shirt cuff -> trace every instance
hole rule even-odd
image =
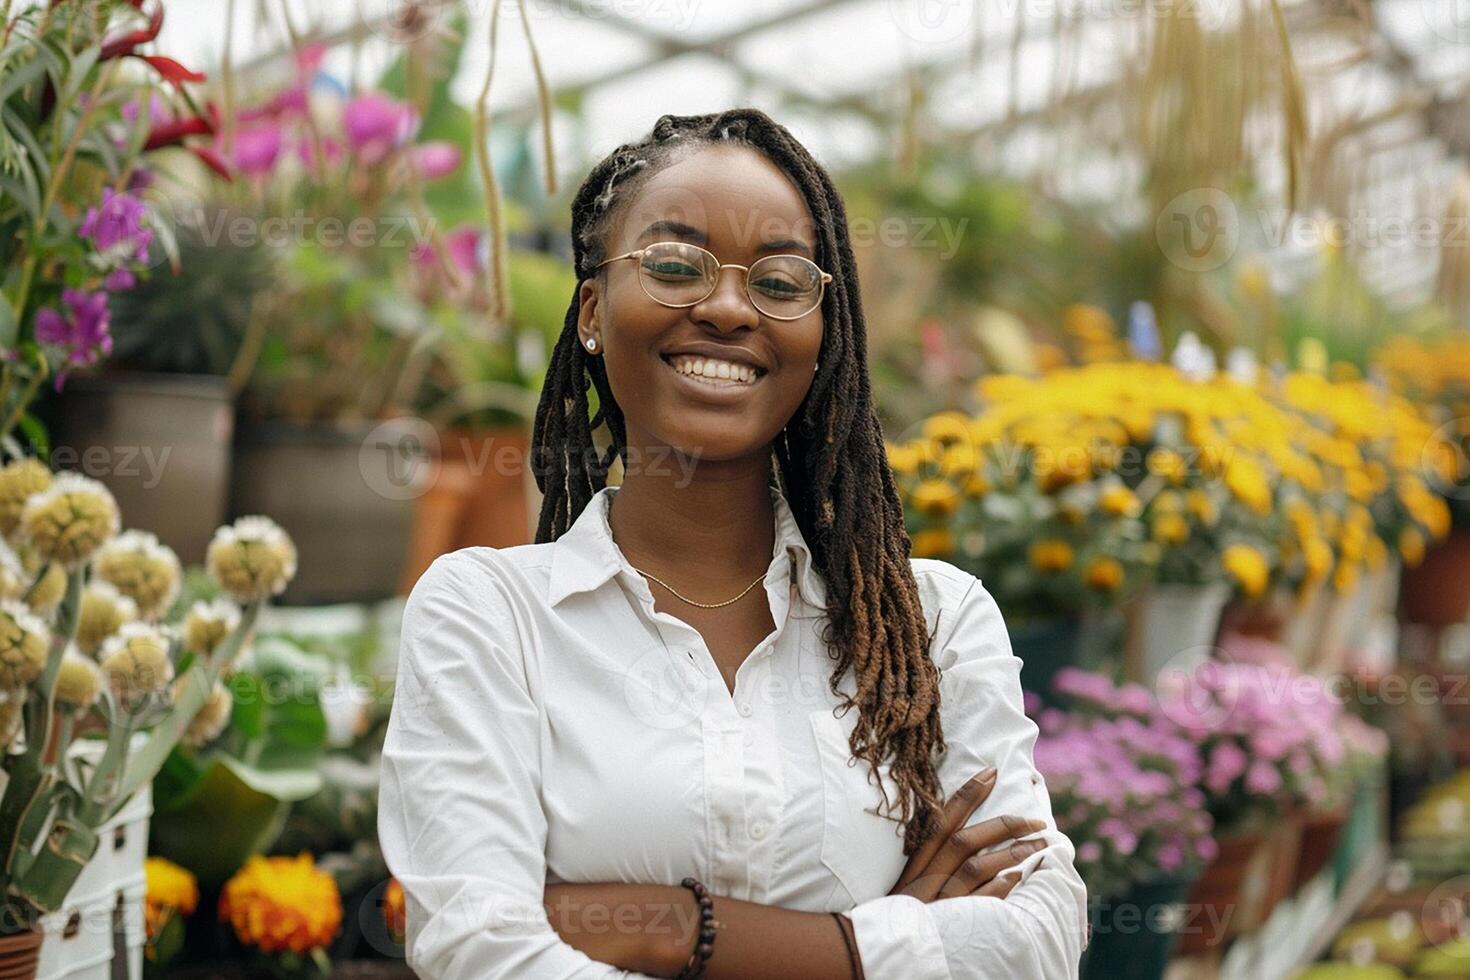
[[[890,895],[862,902],[846,913],[852,924],[864,975],[871,980],[901,977],[917,980],[951,980],[944,944],[927,904],[909,895]]]

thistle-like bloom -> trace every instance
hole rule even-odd
[[[268,517],[253,515],[240,518],[233,523],[217,529],[206,553],[206,568],[216,583],[238,603],[244,604],[265,599],[283,592],[296,573],[297,555],[295,545],[283,529]]]
[[[238,606],[231,600],[221,597],[208,602],[201,600],[194,602],[184,617],[181,632],[184,648],[207,656],[212,654],[239,625],[241,613]]]
[[[180,591],[182,572],[178,557],[172,549],[161,543],[153,533],[130,528],[98,550],[93,566],[95,573],[135,601],[141,618],[155,619],[166,614]]]
[[[83,711],[92,706],[100,696],[103,681],[102,672],[93,660],[72,646],[64,654],[58,671],[55,692],[56,703],[62,708],[77,711]]]
[[[252,855],[241,870],[224,885],[219,902],[219,917],[231,924],[240,942],[268,953],[291,951],[301,955],[330,944],[339,931],[342,915],[340,893],[332,876],[316,867],[309,854],[303,852],[298,857]]]
[[[35,613],[48,619],[64,598],[68,583],[67,571],[60,564],[51,564],[34,592],[26,601],[26,605]],[[27,584],[40,571],[40,559],[31,552],[33,568],[28,569]]]
[[[34,457],[24,457],[0,467],[0,532],[9,537],[18,525],[23,507],[28,497],[49,487],[52,481],[52,473],[46,465]]]
[[[20,555],[7,543],[0,539],[0,598],[22,599],[34,576],[28,574]]]
[[[118,507],[110,491],[101,482],[74,472],[56,473],[49,487],[27,498],[21,512],[19,530],[42,557],[70,569],[87,560],[118,533],[120,522]]]
[[[127,623],[104,642],[99,657],[103,672],[115,696],[127,707],[133,707],[155,693],[165,689],[175,675],[169,655],[169,638],[165,632],[154,626],[139,622]]]
[[[50,631],[45,622],[16,600],[0,600],[0,687],[11,689],[23,688],[39,677],[46,664],[51,638]]]
[[[191,721],[180,739],[183,744],[196,749],[218,737],[229,722],[232,713],[233,699],[230,690],[223,684],[217,681],[199,711]],[[176,682],[175,701],[179,695],[178,685],[184,682],[184,677]]]
[[[133,599],[119,591],[112,583],[100,578],[88,582],[83,591],[80,605],[78,626],[75,641],[78,648],[84,653],[95,657],[105,640],[119,630],[121,626],[139,619],[138,607]]]

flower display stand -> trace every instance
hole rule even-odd
[[[1050,696],[1053,676],[1062,668],[1077,665],[1084,622],[1080,616],[1022,620],[1008,627],[1013,653],[1022,660],[1021,681],[1023,689],[1037,693],[1045,699]]]
[[[1180,930],[1178,956],[1218,956],[1227,940],[1249,928],[1249,924],[1259,920],[1255,913],[1269,892],[1271,876],[1272,838],[1268,833],[1242,832],[1218,838],[1218,853],[1190,890],[1188,903],[1193,919]]]
[[[62,909],[41,919],[44,935],[35,980],[112,980],[117,977],[141,980],[145,940],[144,911],[146,884],[144,869],[152,804],[151,784],[145,784],[116,815],[98,828],[99,847],[77,878]],[[82,740],[72,745],[72,753],[99,757],[103,743],[99,740]],[[116,968],[115,957],[127,957],[126,973]]]

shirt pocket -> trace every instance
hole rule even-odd
[[[883,806],[883,794],[866,760],[853,761],[848,741],[858,713],[856,706],[838,719],[829,707],[811,713],[810,718],[817,746],[822,785],[824,820],[820,855],[823,865],[839,880],[854,904],[888,894],[908,861],[903,854],[902,824],[874,812]],[[886,762],[879,765],[879,775],[890,802],[897,805],[899,787],[890,774],[890,766]]]

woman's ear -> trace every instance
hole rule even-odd
[[[600,324],[600,288],[595,278],[589,278],[582,281],[579,287],[578,341],[588,353],[600,353],[603,345]]]

